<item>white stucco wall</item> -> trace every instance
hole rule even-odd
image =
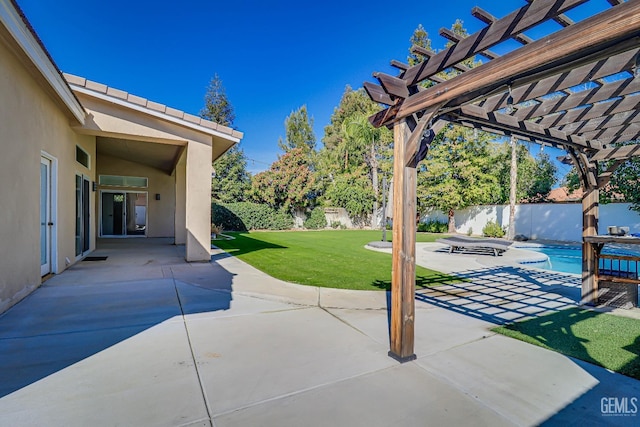
[[[57,238],[57,244],[53,251],[52,270],[59,273],[66,268],[65,259],[75,262],[75,173],[82,173],[95,180],[95,136],[79,135],[72,130],[69,117],[42,87],[42,82],[36,81],[17,57],[0,41],[0,145],[2,152],[0,159],[0,201],[2,205],[0,227],[0,313],[28,294],[41,284],[40,263],[40,187],[40,158],[43,151],[54,157],[57,166],[56,187],[57,196],[54,215],[54,234]],[[75,161],[75,145],[80,145],[92,158],[92,167],[87,169]],[[95,207],[95,200],[92,194],[91,205]],[[92,225],[91,232],[95,236],[95,229]]]
[[[186,152],[186,188],[185,205],[186,213],[185,217],[186,239],[186,245],[185,249],[187,261],[209,261],[211,256],[211,198],[212,146],[194,141],[189,141]]]
[[[565,203],[561,204],[528,204],[516,205],[516,234],[522,234],[533,239],[545,239],[567,241],[581,241],[582,229],[582,207],[580,203]],[[456,227],[457,232],[466,234],[471,227],[474,235],[481,235],[483,229],[487,222],[496,221],[504,227],[508,227],[509,217],[509,205],[488,205],[469,208],[455,212]],[[630,233],[640,233],[640,214],[628,209],[630,205],[626,203],[600,204],[599,233],[606,233],[607,227],[613,225],[630,227]],[[421,218],[422,220],[435,219],[446,222],[448,217],[442,212],[435,211]]]

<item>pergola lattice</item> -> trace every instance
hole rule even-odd
[[[640,155],[640,145],[613,146],[613,144],[640,139],[640,0],[606,0],[610,7],[577,23],[564,14],[589,0],[527,0],[524,6],[500,19],[477,7],[472,10],[472,15],[487,25],[465,39],[443,28],[440,33],[454,44],[437,53],[415,46],[411,50],[428,58],[413,67],[395,60],[390,64],[400,71],[397,76],[374,72],[379,84],[365,82],[364,86],[371,99],[388,107],[370,118],[372,125],[394,127],[394,185],[393,264],[391,310],[391,356],[403,361],[414,357],[415,238],[416,224],[416,170],[418,149],[428,147],[435,134],[448,122],[564,149],[570,162],[576,166],[585,192],[583,200],[583,246],[582,304],[596,304],[598,299],[594,245],[584,240],[588,236],[598,235],[598,190],[606,185],[615,169],[633,156]],[[537,40],[528,37],[525,32],[548,21],[555,21],[561,28],[557,31]],[[490,48],[512,39],[523,45],[502,56],[492,53]],[[488,61],[472,69],[461,62],[477,55],[485,57]],[[452,67],[460,74],[447,80],[437,74]],[[598,162],[612,161],[607,171],[599,171]],[[431,80],[432,85],[425,89],[420,83]]]

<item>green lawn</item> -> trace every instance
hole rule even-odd
[[[364,290],[377,290],[390,289],[391,277],[391,255],[366,249],[364,245],[372,241],[381,240],[382,232],[373,230],[324,230],[319,231],[254,232],[248,233],[225,233],[236,238],[233,240],[215,240],[213,244],[268,274],[279,279],[300,284],[324,287]],[[416,286],[425,287],[446,283],[459,282],[459,279],[417,266],[416,271]],[[417,241],[430,242],[443,235],[418,233]],[[386,237],[391,238],[390,230]]]
[[[640,320],[576,308],[572,308],[537,318],[495,328],[496,332],[562,353],[566,355],[592,363],[640,380]]]

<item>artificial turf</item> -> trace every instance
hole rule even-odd
[[[640,320],[578,308],[572,308],[532,319],[494,328],[496,332],[533,344],[559,352],[563,354],[595,364],[640,380]]]
[[[264,272],[279,279],[305,285],[346,289],[365,290],[389,290],[391,283],[391,254],[366,250],[364,246],[371,241],[381,240],[382,232],[373,230],[324,230],[314,231],[260,232],[242,233],[225,233],[236,238],[232,240],[215,240],[213,244]],[[416,265],[416,287],[427,287],[447,283],[460,282],[460,279],[428,269]],[[443,235],[423,233],[417,233],[417,242],[431,242]],[[391,239],[391,232],[387,232],[387,237]]]

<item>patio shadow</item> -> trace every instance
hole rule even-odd
[[[171,320],[182,322],[183,315],[229,309],[232,298],[232,274],[219,266],[210,264],[185,265],[177,268],[173,278],[60,286],[59,282],[54,286],[44,285],[0,317],[0,398],[10,394],[164,322]],[[64,279],[64,273],[57,278]]]
[[[214,241],[213,245],[225,251],[234,256],[239,256],[248,253],[268,249],[289,249],[286,247],[250,237],[249,233],[237,232],[239,233],[233,233],[235,239],[230,241],[220,240]]]

